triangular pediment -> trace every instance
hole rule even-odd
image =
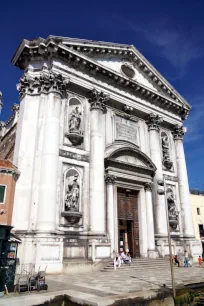
[[[122,71],[123,67],[127,67],[127,69],[131,69],[133,71],[133,75],[130,79],[135,81],[142,85],[143,85],[149,88],[150,89],[157,91],[159,91],[156,85],[152,82],[143,74],[141,72],[130,60],[123,60],[119,58],[115,57],[111,57],[107,58],[103,57],[91,57],[100,64],[122,75],[123,77],[125,74],[126,78],[128,76]]]
[[[135,70],[135,75],[133,79],[139,83],[149,88],[162,93],[162,94],[168,98],[172,98],[178,101],[182,101],[183,104],[188,104],[187,102],[157,70],[150,63],[133,45],[119,44],[115,43],[111,43],[99,41],[93,41],[82,39],[76,39],[63,37],[49,36],[49,38],[58,40],[63,44],[68,47],[78,52],[86,55],[95,61],[110,69],[122,74],[121,69],[121,65],[124,63],[129,63]]]
[[[62,37],[50,36],[46,39],[40,38],[31,41],[25,40],[21,43],[12,60],[13,64],[24,70],[29,60],[42,60],[43,57],[59,57],[66,62],[66,61],[76,69],[93,77],[97,80],[105,81],[108,85],[112,85],[116,88],[120,88],[138,97],[142,97],[147,100],[156,105],[174,112],[184,120],[188,114],[190,107],[188,103],[179,94],[142,55],[134,46],[92,41]]]

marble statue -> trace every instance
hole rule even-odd
[[[178,217],[179,213],[176,207],[174,196],[173,192],[172,192],[167,196],[168,210],[169,218],[170,228],[171,226],[172,230],[176,230],[177,229],[178,221]]]
[[[65,211],[79,211],[79,201],[80,189],[79,184],[77,180],[78,180],[78,175],[77,173],[74,177],[73,182],[69,184],[68,185],[68,189],[65,196]]]
[[[165,167],[169,170],[171,169],[173,164],[171,160],[170,161],[169,145],[169,141],[168,136],[163,136],[162,139],[162,145],[163,159],[163,163]]]
[[[71,133],[76,132],[74,133],[78,133],[80,132],[81,118],[81,112],[79,110],[79,106],[76,106],[72,111],[70,115],[69,124],[69,132]]]

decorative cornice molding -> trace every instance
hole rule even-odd
[[[175,141],[176,140],[183,140],[184,134],[185,134],[185,130],[184,130],[183,126],[176,125],[174,131],[172,133]]]
[[[20,175],[20,172],[16,170],[7,168],[0,168],[0,174],[8,175],[13,176],[16,181],[19,177]]]
[[[145,183],[144,186],[145,191],[152,191],[152,184],[150,183]]]
[[[56,92],[60,94],[61,95],[66,91],[69,80],[64,78],[63,78],[61,74],[54,74],[50,72],[49,74],[41,73],[41,75],[33,78],[29,76],[26,74],[21,78],[19,83],[17,86],[18,92],[19,90],[20,97],[24,96],[26,94],[38,94],[42,92],[47,93],[52,92]]]
[[[97,109],[104,111],[102,112],[105,113],[106,111],[106,104],[109,99],[109,95],[104,94],[104,92],[98,91],[94,88],[90,93],[89,104],[90,102],[90,110]]]
[[[126,105],[124,105],[124,111],[128,113],[131,113],[133,111],[133,107]]]
[[[12,112],[18,112],[20,108],[20,105],[18,104],[13,104],[12,109],[11,107]]]
[[[150,102],[179,115],[183,121],[186,119],[190,110],[190,106],[170,85],[159,73],[139,52],[134,46],[123,45],[92,42],[86,41],[82,43],[83,40],[71,39],[69,44],[65,44],[66,39],[62,37],[54,37],[50,36],[46,40],[41,38],[30,41],[24,40],[17,50],[12,60],[13,64],[21,68],[25,68],[30,61],[35,60],[42,60],[42,56],[51,58],[57,56],[82,70],[86,68],[97,75],[102,75],[104,79],[110,79],[114,82],[116,86],[121,86],[134,93],[141,96]],[[118,73],[110,68],[104,66],[100,63],[90,58],[89,53],[94,53],[106,55],[113,54],[120,56],[127,57],[132,60],[137,67],[144,74],[159,88],[158,92],[145,86]]]
[[[146,122],[147,126],[148,124],[148,128],[149,132],[151,130],[155,130],[159,132],[160,128],[160,124],[163,122],[163,118],[156,114],[152,113],[150,113],[148,118]]]
[[[109,185],[113,185],[115,182],[116,177],[112,175],[108,174],[106,174],[105,179],[106,184]]]

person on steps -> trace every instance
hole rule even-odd
[[[116,270],[117,266],[119,269],[121,265],[121,263],[120,259],[117,255],[114,259],[114,263],[113,261],[114,266],[114,270]]]

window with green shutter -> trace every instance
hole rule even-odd
[[[4,204],[5,200],[5,196],[6,186],[2,185],[0,185],[0,204]]]

